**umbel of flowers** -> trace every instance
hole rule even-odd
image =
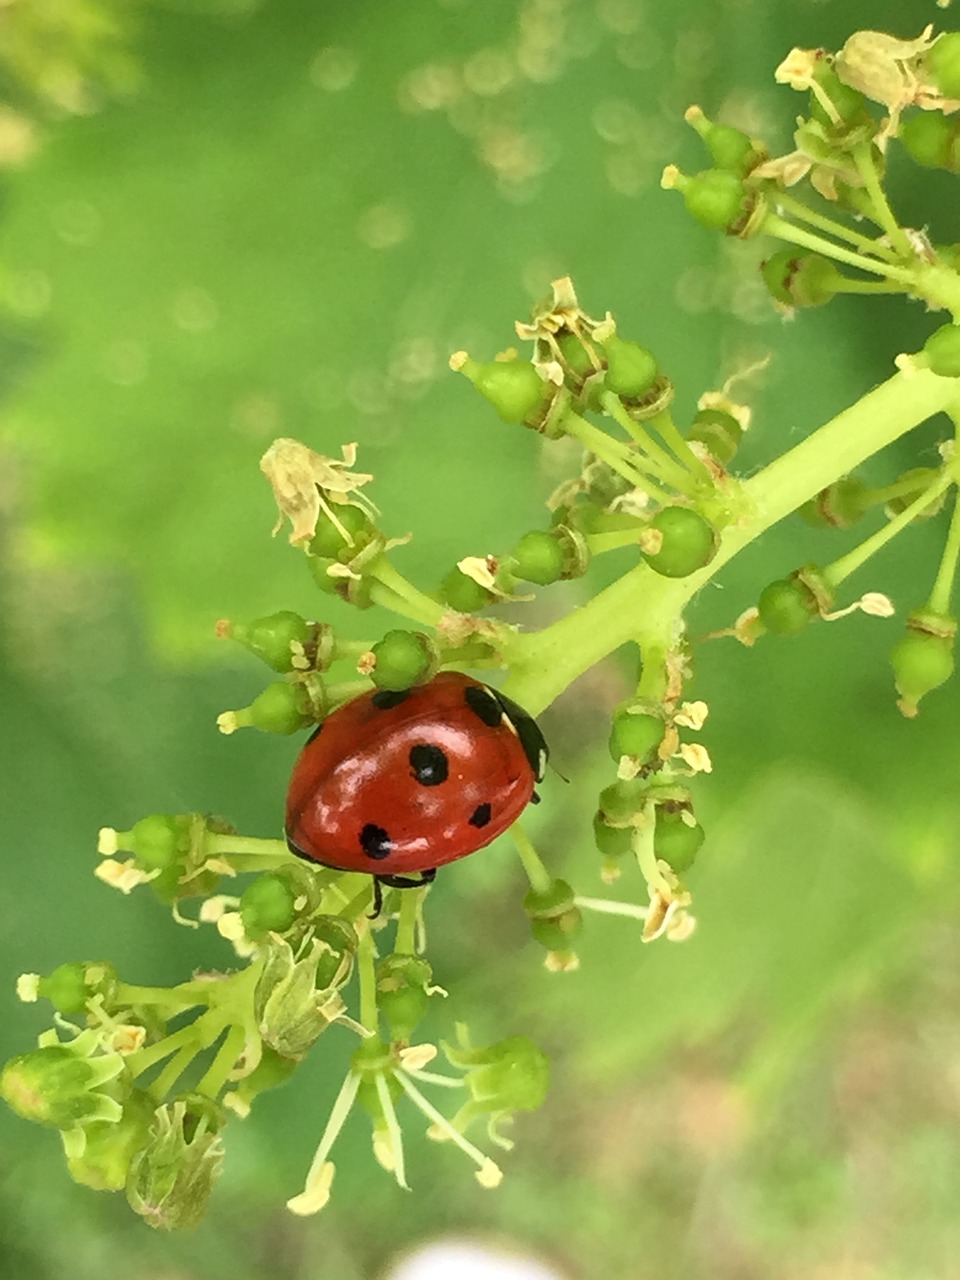
[[[689,175],[670,165],[662,180],[709,231],[769,243],[761,273],[775,306],[787,315],[843,294],[901,293],[943,314],[916,351],[898,356],[890,378],[745,479],[735,469],[752,411],[734,393],[743,372],[702,395],[690,420],[675,415],[673,383],[658,354],[620,331],[612,315],[585,312],[567,278],[515,333],[526,354],[509,347],[489,361],[458,351],[450,359],[506,425],[539,432],[545,451],[567,437],[580,444],[579,464],[547,500],[544,520],[505,549],[467,548],[436,584],[414,585],[399,568],[404,543],[379,516],[352,444],[331,458],[295,440],[277,440],[261,460],[294,549],[319,592],[316,620],[287,609],[249,622],[221,621],[218,633],[242,645],[272,673],[254,702],[219,716],[220,732],[307,733],[374,692],[389,706],[450,672],[475,674],[500,731],[517,733],[587,668],[622,646],[632,646],[636,671],[630,696],[609,712],[610,779],[598,796],[592,829],[577,833],[558,876],[524,824],[509,827],[526,885],[517,904],[550,971],[572,970],[586,914],[636,920],[635,943],[688,940],[694,930],[690,877],[706,835],[695,813],[695,781],[713,768],[701,735],[709,709],[694,679],[685,615],[698,590],[765,530],[793,514],[836,533],[838,554],[825,565],[803,557],[757,588],[721,635],[748,645],[772,642],[858,611],[889,620],[894,604],[873,590],[850,594],[848,580],[916,522],[944,519],[942,549],[891,648],[896,704],[906,717],[951,676],[956,625],[951,602],[960,544],[955,440],[879,485],[859,475],[860,465],[937,413],[960,424],[960,252],[928,230],[901,226],[883,187],[888,151],[897,146],[920,167],[960,171],[960,34],[925,31],[909,42],[876,32],[856,32],[838,52],[793,49],[775,73],[803,98],[792,151],[775,157],[764,142],[691,106],[686,117],[708,152],[708,167]],[[150,892],[184,927],[215,927],[236,953],[229,971],[198,974],[171,988],[127,984],[109,961],[65,963],[48,975],[22,974],[17,994],[53,1012],[35,1047],[2,1068],[0,1094],[20,1116],[59,1131],[70,1176],[93,1189],[124,1193],[134,1211],[155,1228],[190,1227],[202,1217],[222,1165],[225,1127],[248,1117],[262,1091],[283,1085],[332,1024],[355,1037],[347,1059],[328,1067],[340,1087],[301,1191],[291,1187],[290,1211],[315,1213],[331,1195],[336,1138],[354,1106],[368,1115],[376,1161],[407,1187],[403,1126],[418,1123],[465,1154],[481,1187],[495,1188],[503,1176],[490,1151],[509,1149],[512,1118],[544,1103],[548,1061],[519,1027],[478,1045],[428,959],[424,918],[430,878],[386,875],[297,858],[284,838],[244,836],[201,813],[149,816],[100,833],[98,877],[123,893]],[[579,578],[578,606],[539,630],[501,619],[497,607]],[[360,610],[379,604],[398,619],[386,633],[358,641],[337,634],[333,596]],[[611,584],[597,590],[590,570],[599,556],[620,567]],[[426,1018],[449,1018],[449,1033],[437,1043],[422,1034]],[[580,889],[596,881],[623,885],[624,901]],[[380,857],[387,847],[375,827],[366,851]]]

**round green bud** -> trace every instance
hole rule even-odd
[[[657,753],[665,735],[665,722],[661,715],[645,712],[633,712],[627,707],[616,713],[613,719],[609,741],[609,752],[616,762],[623,756],[633,757],[642,765],[654,763],[658,758]]]
[[[641,778],[619,780],[601,791],[599,798],[599,814],[604,822],[613,826],[622,826],[628,824],[642,809],[646,799],[647,785]]]
[[[311,638],[311,625],[300,615],[292,611],[284,610],[258,619],[246,626],[235,624],[231,626],[229,634],[277,672],[288,672],[292,669],[293,645],[305,646]]]
[[[818,254],[801,252],[794,249],[784,249],[774,254],[761,265],[763,279],[773,297],[783,305],[798,307],[809,307],[821,305],[831,300],[842,285],[843,277],[832,261]]]
[[[85,1145],[82,1154],[67,1160],[68,1170],[74,1181],[96,1190],[115,1191],[122,1190],[126,1183],[133,1158],[147,1143],[155,1112],[155,1102],[143,1091],[135,1088],[124,1102],[121,1116],[117,1122],[96,1121],[84,1127]]]
[[[906,633],[894,648],[891,657],[897,691],[900,695],[899,707],[903,714],[911,718],[917,714],[919,701],[928,693],[944,684],[952,675],[954,668],[953,649],[956,627],[954,619],[926,613],[914,613],[908,620]]]
[[[317,965],[316,980],[316,990],[321,991],[328,990],[336,981],[346,959],[351,962],[358,945],[357,933],[350,923],[338,916],[326,915],[315,918],[313,922],[314,938],[325,944]]]
[[[63,963],[48,976],[40,978],[37,989],[40,996],[48,1000],[60,1014],[77,1015],[85,1012],[88,1001],[96,994],[109,995],[115,982],[115,972],[108,963]]]
[[[435,673],[438,663],[438,652],[435,643],[424,633],[398,629],[389,631],[371,648],[377,662],[370,675],[377,688],[395,691],[401,691],[428,680]]]
[[[762,157],[763,152],[750,137],[738,129],[727,125],[713,124],[705,136],[705,140],[716,168],[733,172],[738,175],[743,176],[756,166]]]
[[[384,958],[377,966],[376,979],[377,1005],[390,1027],[391,1039],[395,1042],[407,1044],[427,1012],[429,1001],[428,988],[432,981],[432,968],[426,961],[415,956],[406,954],[394,954]]]
[[[799,508],[799,513],[808,523],[817,527],[848,528],[858,521],[867,509],[869,488],[858,476],[850,475],[843,477],[824,489],[815,497]]]
[[[815,67],[814,77],[828,97],[835,112],[840,118],[839,126],[823,105],[819,96],[811,90],[810,101],[810,116],[835,135],[861,125],[874,123],[864,95],[854,88],[844,83],[830,65],[821,60]]]
[[[332,517],[322,511],[318,519],[314,535],[309,545],[309,551],[313,556],[323,559],[349,559],[367,544],[376,533],[376,529],[367,513],[361,507],[351,504],[338,504],[332,508]]]
[[[689,179],[682,191],[687,210],[696,220],[709,229],[729,231],[735,228],[743,219],[746,203],[746,191],[740,178],[734,173],[721,169],[712,169],[703,172]]]
[[[720,464],[726,466],[735,456],[743,434],[743,430],[739,422],[731,414],[715,409],[705,409],[698,412],[687,435],[688,439],[698,441],[705,445]]]
[[[654,850],[657,858],[664,861],[678,874],[682,874],[692,866],[705,837],[704,829],[696,821],[690,826],[684,819],[690,810],[672,810],[658,805],[654,833]]]
[[[265,1042],[262,1046],[260,1060],[250,1075],[243,1078],[241,1085],[244,1092],[252,1096],[281,1085],[289,1079],[298,1064],[296,1060],[283,1056]]]
[[[547,950],[553,952],[563,952],[571,949],[571,944],[582,932],[583,923],[581,911],[575,906],[568,911],[545,918],[532,918],[530,924],[532,936],[536,942]]]
[[[302,686],[278,680],[267,686],[249,707],[250,724],[262,731],[284,735],[291,734],[311,723],[307,696]]]
[[[602,344],[607,366],[604,386],[616,395],[628,399],[640,398],[651,389],[659,372],[656,360],[650,351],[636,343],[621,339],[617,334],[613,334]]]
[[[547,889],[530,889],[525,896],[523,904],[525,913],[532,919],[547,919],[567,912],[574,906],[574,895],[572,887],[564,880],[554,879]]]
[[[182,822],[176,816],[154,814],[139,820],[131,830],[129,846],[139,864],[147,870],[169,868],[177,861],[181,853],[184,831]]]
[[[491,603],[495,596],[488,590],[456,567],[446,575],[441,584],[440,593],[442,601],[452,609],[464,613],[475,613]]]
[[[589,352],[581,339],[572,330],[564,329],[557,336],[557,342],[564,361],[575,378],[579,382],[596,370]]]
[[[516,358],[509,360],[478,364],[469,360],[462,366],[462,370],[486,399],[491,403],[502,420],[511,424],[522,424],[528,421],[535,421],[540,417],[552,394],[551,388],[531,363]]]
[[[510,553],[510,569],[517,578],[540,585],[549,585],[559,580],[563,575],[565,564],[565,554],[561,543],[555,534],[535,530],[523,535]]]
[[[770,633],[783,635],[799,633],[818,614],[817,601],[812,591],[795,577],[773,581],[762,590],[758,602],[759,620]]]
[[[951,153],[956,134],[953,123],[938,112],[919,111],[902,122],[897,136],[911,158],[920,166],[932,168],[951,168]]]
[[[260,941],[269,932],[284,933],[296,919],[295,892],[287,878],[280,874],[268,873],[260,876],[247,886],[240,898],[239,909],[246,937],[252,942]]]
[[[926,54],[924,60],[924,68],[927,76],[946,98],[960,99],[960,32],[946,32],[940,36]]]
[[[937,329],[925,342],[923,350],[929,362],[929,367],[934,374],[946,377],[960,377],[960,325],[948,323]]]
[[[595,843],[597,850],[606,857],[616,859],[631,853],[634,828],[629,826],[619,827],[610,827],[603,819],[603,812],[598,810],[593,819],[593,827]]]
[[[683,578],[704,567],[714,558],[720,543],[715,528],[693,508],[678,506],[667,506],[656,514],[647,529],[657,531],[662,539],[659,551],[645,554],[646,563],[657,573],[670,578]]]

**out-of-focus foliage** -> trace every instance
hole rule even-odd
[[[389,532],[417,534],[397,560],[427,588],[460,556],[504,548],[537,522],[560,466],[547,445],[500,424],[445,367],[452,349],[492,356],[554,275],[573,274],[585,306],[615,311],[623,332],[653,347],[678,384],[681,406],[767,350],[775,354],[743,452],[758,466],[884,376],[895,351],[918,347],[936,321],[900,303],[844,301],[785,329],[769,309],[742,246],[728,249],[687,223],[656,182],[665,161],[694,154],[679,117],[690,101],[789,133],[795,105],[770,74],[791,44],[838,46],[859,25],[916,35],[933,6],[785,1],[662,8],[627,0],[418,0],[333,6],[308,0],[155,6],[14,0],[0,6],[0,160],[6,164],[0,225],[0,564],[4,891],[0,900],[1,1058],[20,1051],[36,1029],[35,1011],[13,1003],[13,976],[76,956],[112,958],[136,981],[174,981],[195,964],[229,964],[224,945],[180,930],[149,900],[121,900],[91,877],[95,829],[157,810],[216,809],[248,831],[274,835],[293,747],[251,735],[217,738],[214,716],[258,691],[254,664],[194,667],[218,616],[321,608],[296,555],[268,536],[274,512],[256,460],[274,435],[297,435],[327,454],[356,438]],[[214,1216],[195,1236],[171,1243],[125,1220],[122,1204],[68,1184],[51,1139],[0,1113],[0,1271],[21,1277],[157,1275],[366,1279],[402,1244],[448,1227],[495,1234],[544,1249],[574,1275],[650,1273],[665,1277],[941,1277],[954,1266],[960,1145],[956,1137],[956,684],[910,725],[896,716],[886,658],[897,624],[859,617],[747,652],[727,640],[697,647],[697,696],[707,699],[714,773],[697,795],[710,834],[696,876],[701,931],[688,945],[645,950],[627,922],[589,922],[578,975],[546,975],[528,946],[508,849],[497,846],[442,875],[430,904],[436,978],[474,1006],[478,1033],[539,1032],[557,1064],[555,1087],[540,1115],[524,1120],[502,1189],[484,1194],[455,1162],[412,1151],[413,1197],[374,1175],[361,1126],[348,1130],[334,1208],[313,1224],[284,1217],[339,1077],[320,1054],[294,1086],[267,1097],[232,1141]],[[573,785],[549,779],[540,817],[543,852],[590,894],[589,823],[597,787],[607,780],[605,720],[631,676],[614,661],[572,690],[544,721],[560,768]],[[766,581],[843,542],[792,521],[772,532],[697,603],[695,633],[730,623]],[[903,613],[923,595],[942,531],[935,520],[898,545],[866,587],[888,591]],[[954,186],[901,191],[908,216],[956,240]],[[374,636],[385,621],[323,602],[336,625]],[[42,24],[62,17],[62,44]]]

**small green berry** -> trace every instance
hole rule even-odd
[[[658,550],[644,555],[650,567],[663,576],[671,578],[685,577],[706,566],[715,556],[720,543],[716,531],[710,523],[696,511],[689,507],[667,506],[657,513],[648,526],[648,531],[656,531],[660,536],[660,545]]]
[[[614,333],[602,343],[607,366],[604,382],[607,389],[620,397],[632,400],[641,397],[651,389],[659,372],[656,360],[650,351],[636,343],[624,340]]]
[[[831,484],[799,509],[799,513],[808,523],[817,527],[848,528],[858,521],[867,509],[869,494],[868,486],[856,475],[848,475]]]
[[[276,681],[267,686],[248,707],[249,723],[262,731],[285,735],[291,734],[311,723],[311,715],[304,686],[283,681]]]
[[[843,278],[835,264],[830,260],[818,254],[799,252],[793,249],[785,249],[776,253],[763,263],[761,269],[764,280],[773,297],[784,305],[798,307],[809,307],[821,305],[830,301],[842,286]]]
[[[795,577],[773,581],[762,590],[758,602],[758,614],[763,625],[770,633],[783,635],[799,633],[818,613],[816,597],[809,588]]]
[[[948,324],[939,327],[926,341],[923,350],[929,362],[929,367],[934,374],[946,377],[960,377],[960,325]]]
[[[901,123],[898,135],[900,141],[912,159],[922,167],[951,169],[953,143],[956,137],[956,131],[952,122],[937,112],[919,111]]]
[[[427,680],[436,672],[439,657],[436,645],[425,633],[398,629],[389,631],[371,648],[377,663],[369,675],[378,688],[400,692]]]
[[[684,820],[689,810],[673,810],[658,805],[654,833],[654,850],[657,858],[666,862],[677,874],[682,874],[692,866],[705,837],[704,829],[697,823],[689,824]]]
[[[866,99],[860,91],[844,83],[826,61],[819,61],[813,75],[841,120],[839,125],[825,108],[817,94],[810,92],[810,115],[830,133],[836,135],[862,125],[875,123],[870,113]]]
[[[290,927],[296,917],[295,892],[288,879],[280,874],[268,873],[260,876],[249,885],[241,896],[239,910],[246,937],[252,942],[258,942],[270,932],[283,933]]]
[[[182,850],[185,833],[183,821],[173,816],[154,814],[139,820],[131,830],[128,843],[138,862],[144,869],[151,870],[170,867],[177,861]]]
[[[599,798],[599,808],[598,813],[603,821],[610,825],[619,826],[628,824],[642,809],[646,798],[647,784],[639,778],[619,780],[601,791]]]
[[[960,99],[960,32],[946,32],[940,36],[926,54],[924,61],[924,68],[927,75],[945,97],[953,99]]]
[[[565,328],[557,336],[557,341],[564,361],[578,383],[595,371],[595,366],[586,347],[577,334]]]
[[[549,585],[559,580],[563,575],[565,567],[564,549],[556,534],[540,531],[532,531],[522,536],[510,554],[510,569],[517,578],[540,585]]]
[[[657,753],[665,735],[665,722],[661,715],[624,708],[616,713],[613,719],[609,741],[609,752],[616,762],[623,756],[633,757],[642,766],[655,762],[658,758]]]
[[[446,575],[441,584],[440,595],[443,602],[455,611],[463,613],[475,613],[490,604],[494,597],[489,590],[456,567]]]
[[[350,504],[339,504],[332,508],[332,516],[321,512],[314,535],[309,545],[311,555],[323,559],[349,559],[365,546],[377,532],[368,514],[358,506]],[[349,552],[348,556],[343,556],[344,551]]]
[[[493,406],[502,420],[510,424],[537,423],[552,396],[552,389],[531,363],[516,358],[479,364],[468,357],[453,357],[457,363],[453,366],[467,376],[479,391]]]
[[[603,819],[603,812],[598,810],[593,819],[593,827],[595,844],[599,852],[606,857],[616,859],[624,856],[631,852],[634,832],[634,828],[630,826],[620,827],[610,827]]]
[[[928,693],[944,684],[952,675],[954,668],[953,648],[957,624],[954,619],[919,611],[908,618],[906,633],[894,648],[891,657],[897,691],[901,695],[897,706],[906,717],[912,718],[917,715],[919,701]]]
[[[388,1022],[392,1041],[407,1045],[426,1013],[429,1003],[429,990],[433,978],[431,966],[421,958],[405,954],[391,954],[378,963],[376,973],[377,1006]]]
[[[233,624],[229,626],[229,635],[247,648],[274,670],[283,673],[288,672],[292,669],[293,645],[305,646],[311,638],[311,626],[302,616],[292,611],[284,610],[256,620],[248,625]]]
[[[736,174],[722,169],[712,169],[703,172],[689,179],[681,189],[688,211],[701,225],[713,230],[733,231],[742,222],[746,210],[747,194],[742,181]]]

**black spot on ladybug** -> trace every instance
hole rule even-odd
[[[381,689],[372,695],[371,703],[377,710],[388,710],[400,704],[410,697],[411,690],[393,690]]]
[[[464,692],[465,701],[470,710],[474,712],[483,723],[491,727],[497,727],[501,722],[503,713],[499,702],[492,692],[484,686],[476,685],[469,685]]]
[[[512,725],[537,780],[541,781],[544,775],[549,753],[546,742],[536,722],[519,704],[500,692],[496,692],[495,697]]]
[[[417,744],[410,749],[409,758],[413,776],[418,783],[425,786],[435,786],[447,781],[449,769],[447,757],[440,747],[430,744]]]
[[[361,830],[359,840],[361,847],[368,857],[379,860],[387,857],[392,852],[394,845],[385,829],[369,822]]]
[[[488,824],[491,818],[491,807],[489,803],[483,803],[476,808],[469,819],[469,824],[477,828],[483,828]]]

